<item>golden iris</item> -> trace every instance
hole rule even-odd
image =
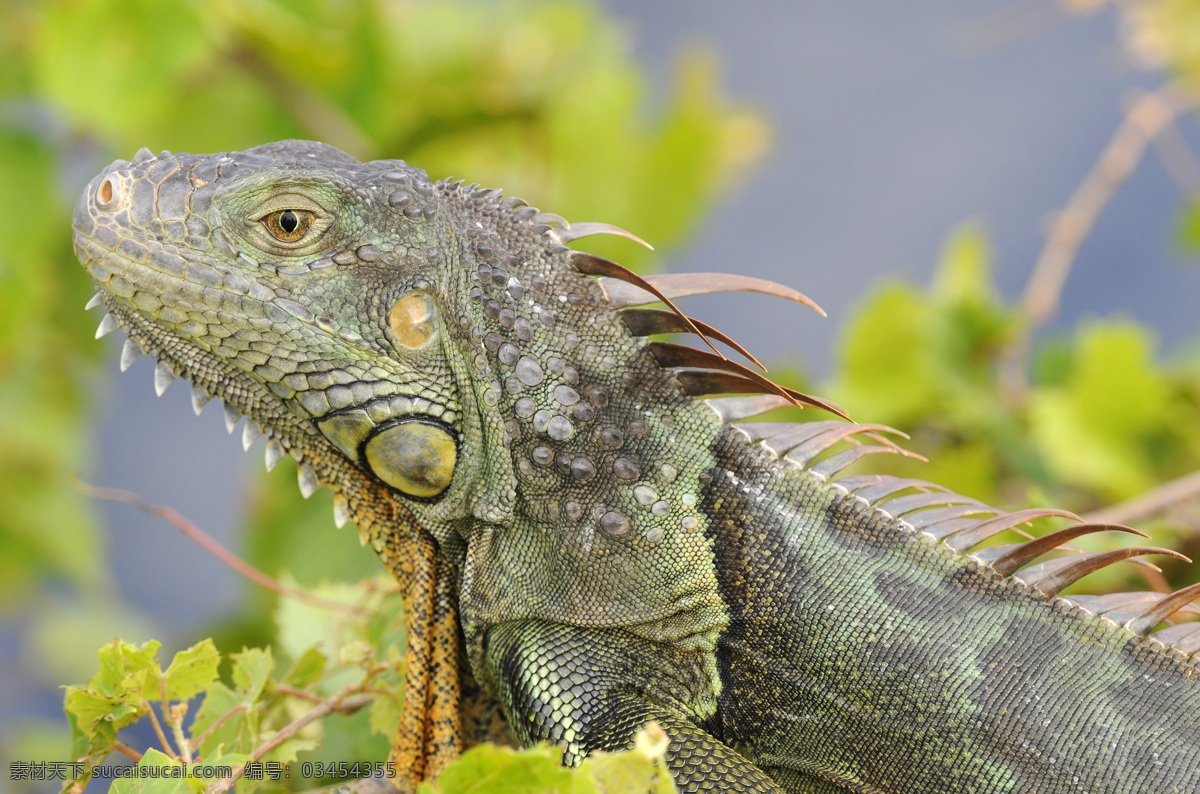
[[[272,236],[283,242],[295,242],[303,238],[313,223],[315,216],[311,211],[300,209],[283,209],[272,212],[260,219]]]

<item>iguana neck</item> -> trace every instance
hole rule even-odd
[[[719,594],[699,493],[712,462],[704,453],[723,426],[709,407],[682,394],[671,372],[657,364],[644,339],[631,335],[609,305],[599,282],[579,274],[564,261],[571,253],[521,216],[529,213],[469,190],[445,184],[439,188],[461,221],[455,231],[476,263],[470,270],[469,306],[453,336],[466,369],[457,382],[474,386],[469,400],[477,407],[484,432],[492,435],[494,457],[488,460],[472,494],[472,516],[441,518],[441,505],[413,505],[413,510],[444,541],[452,532],[467,543],[460,600],[469,649],[479,652],[478,640],[489,626],[532,616],[568,625],[618,627],[689,653],[712,650],[727,615]],[[714,669],[703,662],[710,695],[718,686]]]

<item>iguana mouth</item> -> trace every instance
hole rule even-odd
[[[119,159],[89,185],[78,201],[73,218],[75,252],[99,291],[86,308],[104,305],[106,312],[95,334],[98,339],[121,327],[129,334],[122,348],[120,367],[123,372],[144,355],[155,357],[154,388],[160,397],[178,377],[190,382],[192,406],[197,415],[214,396],[222,400],[226,427],[231,433],[243,415],[247,417],[241,436],[246,449],[261,434],[268,434],[267,467],[272,468],[291,448],[306,446],[305,440],[318,436],[312,425],[287,408],[283,401],[263,384],[233,366],[195,340],[171,332],[159,324],[142,316],[141,311],[152,310],[153,304],[143,299],[141,307],[127,274],[130,268],[145,266],[126,253],[146,247],[120,235],[111,225],[100,222],[101,214],[129,212],[130,190],[111,172],[129,163]],[[101,212],[95,214],[89,203]]]
[[[226,428],[231,434],[241,418],[246,417],[242,432],[242,444],[247,449],[262,434],[268,435],[267,467],[269,471],[293,446],[303,446],[303,437],[318,437],[311,423],[295,415],[273,394],[259,382],[225,364],[220,357],[189,340],[169,333],[121,305],[99,284],[101,303],[108,310],[96,333],[99,338],[120,327],[126,331],[127,338],[122,349],[120,368],[124,371],[141,358],[148,355],[155,359],[154,388],[159,397],[178,378],[191,384],[191,403],[197,417],[214,396],[222,401]]]

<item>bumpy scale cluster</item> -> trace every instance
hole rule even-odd
[[[681,469],[697,477],[696,461],[676,461],[676,412],[689,416],[692,401],[682,397],[608,308],[600,284],[561,266],[568,249],[543,236],[550,225],[538,222],[545,217],[516,198],[496,202],[495,192],[446,184],[449,202],[462,201],[480,219],[464,231],[478,265],[470,272],[469,300],[483,311],[462,313],[478,349],[473,366],[488,386],[483,402],[504,415],[505,445],[510,449],[528,511],[599,554],[617,539],[634,546],[657,547],[671,531],[694,532],[700,525],[695,489],[679,478]],[[514,240],[528,244],[514,248]]]

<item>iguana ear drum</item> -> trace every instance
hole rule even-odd
[[[400,344],[407,349],[418,349],[426,345],[433,336],[436,330],[433,321],[436,314],[436,307],[431,297],[422,293],[411,293],[401,298],[394,306],[390,316],[390,323],[392,330]]]
[[[433,422],[416,419],[385,427],[367,440],[363,447],[363,458],[376,477],[406,495],[417,498],[428,499],[440,495],[451,483],[457,460],[457,443],[449,428]]]

